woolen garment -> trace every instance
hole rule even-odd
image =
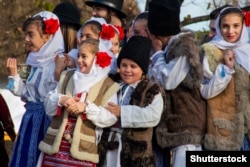
[[[193,32],[192,31],[182,30],[182,32],[172,37],[171,38],[168,43],[164,51],[159,51],[153,54],[151,58],[152,63],[150,64],[149,69],[149,73],[150,79],[151,79],[155,82],[159,83],[165,90],[171,90],[176,88],[185,78],[188,74],[191,69],[199,69],[195,67],[197,66],[198,68],[200,61],[199,63],[200,57],[196,60],[194,60],[192,66],[190,64],[188,58],[189,57],[184,55],[193,55],[193,57],[197,57],[199,52],[197,46],[195,42],[195,37]],[[177,56],[166,62],[166,59],[168,59],[168,57],[172,57],[173,53]],[[196,78],[196,84],[199,84],[200,80]],[[203,73],[199,72],[202,73],[196,76],[197,77],[201,77]],[[171,52],[169,52],[170,47],[171,48]],[[177,49],[172,49],[176,47]]]
[[[157,56],[153,58],[153,69],[156,74],[156,70],[160,79],[155,79],[155,81],[160,83],[166,89],[167,100],[165,104],[167,108],[163,113],[164,114],[160,123],[156,130],[157,140],[159,145],[164,148],[169,147],[174,147],[187,144],[201,144],[202,138],[205,134],[206,116],[206,105],[204,100],[200,94],[199,89],[203,76],[201,63],[200,59],[199,50],[194,33],[190,31],[184,31],[171,38],[165,50],[165,55],[163,54],[158,57]],[[168,71],[168,67],[172,65],[177,69],[176,62],[184,64],[187,68],[182,68],[174,73]],[[167,87],[165,86],[167,82],[172,82],[171,87]],[[166,79],[164,82],[160,76]],[[155,65],[160,65],[160,67]]]
[[[77,6],[70,2],[63,2],[55,6],[55,7],[52,12],[57,15],[59,19],[61,24],[72,24],[75,28],[77,31],[81,26],[81,15],[79,9],[78,10]]]
[[[84,121],[81,116],[78,116],[75,124],[74,129],[70,151],[70,155],[75,159],[88,161],[94,163],[99,163],[99,157],[97,151],[98,136],[96,134],[96,125],[88,119],[84,119]],[[48,133],[53,135],[47,135],[43,141],[39,145],[39,149],[46,153],[50,155],[58,152],[59,150],[60,144],[63,137],[63,133],[68,119],[68,111],[64,110],[59,116],[55,116],[52,121],[51,128],[48,129]],[[115,94],[119,87],[118,85],[113,82],[110,78],[104,77],[98,82],[94,84],[88,92],[87,100],[94,103],[96,107],[100,112],[96,114],[102,117],[101,111],[105,112],[107,110],[100,110],[101,106],[105,106],[112,96]],[[73,85],[74,79],[68,81],[66,89],[65,88],[66,95],[73,95],[74,91],[74,83]],[[64,86],[59,83],[58,92],[62,92]],[[62,80],[60,77],[60,82],[61,84],[67,71],[62,74]],[[88,118],[88,113],[92,113],[97,111],[88,111],[86,108],[86,114],[87,118]],[[53,129],[57,129],[59,133],[53,133]],[[106,126],[110,126],[112,125],[107,125],[107,121],[104,120],[104,118],[100,118],[106,123]],[[117,121],[116,119],[111,123],[113,124]],[[87,109],[90,104],[88,102]],[[54,105],[58,105],[55,102]],[[83,145],[80,143],[86,143]],[[58,93],[55,94],[58,96]]]
[[[156,162],[153,156],[152,145],[152,135],[153,131],[152,127],[156,126],[160,119],[163,107],[163,101],[159,85],[153,84],[148,80],[143,79],[137,84],[129,85],[135,88],[132,93],[129,105],[122,104],[127,100],[124,100],[129,93],[129,87],[127,88],[125,97],[122,98],[121,113],[121,121],[122,123],[117,126],[113,126],[110,131],[104,131],[104,133],[99,148],[103,148],[105,150],[101,150],[101,161],[100,165],[101,167],[105,157],[107,158],[104,166],[109,166],[115,161],[115,167],[124,166],[155,166]],[[113,137],[108,137],[114,132],[114,139],[119,143],[117,147],[110,150],[104,147],[107,143],[107,141],[111,142]],[[115,158],[110,156],[116,154],[121,156]],[[105,135],[107,137],[105,141]],[[102,156],[103,154],[107,156]],[[120,150],[120,146],[122,147]]]
[[[250,126],[249,121],[250,117],[249,90],[250,89],[249,84],[249,75],[246,69],[236,63],[234,68],[234,72],[231,74],[229,70],[225,70],[226,66],[222,63],[223,61],[223,57],[220,57],[219,61],[215,61],[212,59],[218,59],[214,53],[218,53],[218,49],[217,47],[213,47],[209,45],[209,47],[203,47],[206,59],[202,62],[207,65],[202,68],[206,69],[203,71],[210,71],[212,75],[204,81],[201,87],[201,92],[207,100],[208,109],[207,132],[204,142],[205,147],[209,150],[240,150],[246,133],[249,139],[249,130]],[[211,52],[211,47],[213,50],[217,50],[216,52]]]
[[[178,0],[152,0],[154,1],[150,1],[149,6],[148,25],[150,32],[151,33],[157,36],[169,36],[178,34],[180,31],[180,5]]]

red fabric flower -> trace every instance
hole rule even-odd
[[[96,64],[97,64],[101,67],[103,68],[109,66],[111,64],[111,60],[112,58],[106,53],[108,52],[99,52],[95,55],[97,56],[96,60]]]
[[[102,39],[109,40],[113,37],[114,37],[115,33],[114,31],[115,31],[111,25],[107,25],[103,24],[102,26],[102,30],[100,34],[100,36]]]
[[[244,11],[245,19],[245,24],[248,28],[250,25],[250,12],[246,11],[245,13]]]
[[[53,34],[57,31],[59,27],[59,23],[57,19],[54,19],[52,18],[44,21],[45,23],[45,32],[48,34]]]
[[[122,41],[123,40],[125,36],[124,29],[123,28],[119,26],[114,26],[118,29],[119,33],[119,40]]]

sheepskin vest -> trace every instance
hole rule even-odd
[[[124,167],[154,167],[156,166],[156,162],[152,149],[153,127],[151,128],[124,128],[122,134],[122,141],[121,162],[121,166]],[[161,88],[159,85],[151,83],[148,78],[144,78],[138,85],[134,91],[131,96],[130,104],[142,107],[146,107],[147,105],[151,104],[155,96],[156,95],[161,92]]]
[[[122,140],[121,163],[121,167],[156,167],[156,161],[153,155],[152,146],[153,128],[123,128],[122,136]],[[150,104],[151,104],[155,96],[160,92],[162,93],[163,99],[165,94],[164,90],[157,84],[150,82],[148,78],[143,78],[137,86],[132,93],[130,101],[130,105],[136,105],[141,107],[145,107]],[[109,128],[105,128],[102,137],[101,141],[99,145],[100,157],[100,162],[97,166],[103,166],[106,157],[106,153],[108,149],[117,149],[119,143],[109,142],[108,141],[110,130]]]
[[[73,158],[80,160],[84,160],[95,163],[99,162],[98,148],[96,142],[95,125],[91,121],[87,120],[83,120],[81,116],[78,116],[75,126],[71,143],[70,153]],[[61,141],[63,136],[64,130],[66,126],[69,113],[65,110],[62,110],[62,113],[58,116],[53,117],[51,124],[43,141],[39,145],[39,149],[45,153],[50,155],[58,152]],[[93,102],[98,106],[104,106],[113,94],[119,90],[119,85],[113,82],[110,78],[106,77],[94,85],[90,90],[86,99]],[[73,89],[73,77],[71,77],[73,73],[72,71],[67,72],[63,73],[60,80],[61,83],[59,89],[60,92],[65,92],[66,95],[72,95]]]
[[[199,87],[203,78],[203,74],[202,69],[198,46],[196,42],[195,35],[191,32],[182,32],[173,38],[168,45],[166,56],[166,61],[167,63],[171,60],[177,57],[182,56],[187,56],[189,63],[190,67],[190,71],[182,82],[173,90],[166,90],[166,109],[163,113],[160,123],[156,129],[156,138],[158,143],[162,148],[171,147],[176,147],[181,145],[190,144],[201,144],[205,134],[206,126],[206,102],[201,96],[199,89]]]
[[[226,88],[220,94],[215,97],[210,99],[207,101],[208,107],[207,133],[205,137],[204,146],[209,150],[240,150],[243,143],[244,134],[247,133],[249,134],[250,109],[249,92],[250,88],[249,83],[249,74],[245,69],[240,66],[236,64],[235,67],[235,73]],[[213,73],[218,64],[223,60],[222,51],[215,46],[211,44],[205,44],[201,47],[208,58],[209,67]]]

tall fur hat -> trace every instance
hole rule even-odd
[[[69,2],[62,2],[56,6],[52,12],[57,15],[61,23],[62,22],[66,23],[70,23],[78,30],[81,26],[80,17],[81,17],[79,9],[73,4]]]
[[[151,33],[155,35],[164,36],[177,35],[180,31],[180,17],[179,19],[180,11],[180,5],[178,1],[179,0],[152,0],[149,4],[149,6],[148,27]]]
[[[145,74],[147,73],[150,60],[151,42],[152,41],[148,38],[141,36],[132,36],[128,41],[123,47],[121,50],[117,59],[117,65],[120,69],[120,64],[122,59],[125,58],[135,61],[141,68],[142,70]]]

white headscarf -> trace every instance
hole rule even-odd
[[[215,36],[211,42],[221,49],[225,50],[227,49],[231,49],[234,51],[237,63],[238,63],[247,70],[250,75],[250,48],[248,32],[247,28],[243,22],[243,26],[242,31],[240,37],[240,38],[237,42],[233,43],[228,42],[224,40],[221,34],[219,22],[220,18],[220,15],[219,15],[216,20],[216,31],[217,35]],[[228,8],[224,8],[220,13],[230,8],[236,8],[234,7],[226,7]],[[237,8],[240,10],[242,9]]]
[[[96,59],[95,57],[95,61],[94,59],[93,64],[89,73],[87,74],[85,74],[79,71],[79,69],[78,67],[73,75],[74,87],[74,94],[80,93],[86,91],[88,92],[91,87],[98,82],[108,75],[108,74],[110,70],[110,66],[103,68],[102,68],[96,64],[95,65]]]
[[[64,51],[64,42],[62,33],[60,27],[59,27],[55,34],[51,35],[51,36],[48,42],[45,43],[38,52],[30,52],[27,58],[26,63],[32,66],[37,67],[43,67],[49,64],[53,61],[57,54],[65,52]],[[38,16],[44,17],[43,18],[43,20],[54,19],[58,20],[58,24],[59,22],[59,20],[57,16],[51,12],[47,11],[43,11],[33,16],[33,17]]]
[[[91,87],[98,82],[108,75],[111,69],[111,64],[108,66],[104,68],[101,67],[95,63],[96,61],[96,57],[95,60],[93,62],[90,72],[87,74],[80,72],[78,66],[77,67],[75,72],[73,76],[74,86],[74,92],[75,94],[80,93],[86,91],[88,92]],[[110,40],[106,40],[101,38],[99,38],[99,52],[105,52],[111,57],[112,57],[112,53],[110,51],[112,44]],[[107,24],[105,20],[103,18],[91,17],[91,19],[86,21],[84,24],[88,22],[93,20],[99,22],[101,25],[106,24]],[[82,28],[78,29],[77,38],[80,38],[80,34],[82,30]]]

